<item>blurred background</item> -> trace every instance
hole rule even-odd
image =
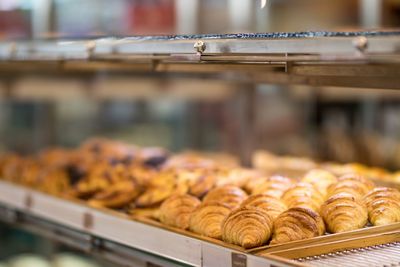
[[[91,136],[105,136],[145,146],[158,145],[176,151],[188,149],[221,151],[240,156],[250,143],[252,148],[266,149],[278,154],[288,154],[341,162],[359,162],[392,170],[400,170],[400,95],[396,91],[343,88],[318,88],[247,83],[242,84],[204,78],[200,75],[193,77],[176,77],[172,75],[124,75],[101,72],[89,75],[45,75],[32,70],[15,74],[0,72],[0,152],[15,151],[25,154],[35,152],[49,146],[75,146]],[[91,37],[171,34],[209,34],[247,32],[311,31],[331,31],[399,28],[400,24],[400,0],[269,0],[263,9],[260,0],[33,0],[0,0],[0,40],[22,40],[50,38],[70,39]],[[59,266],[57,262],[58,253],[72,251],[49,241],[0,225],[0,259],[8,266],[35,266],[17,264],[14,259],[21,253],[39,253],[47,263]],[[85,266],[111,265],[90,260]],[[250,100],[246,90],[254,90],[256,97]],[[248,129],[250,119],[255,129]]]

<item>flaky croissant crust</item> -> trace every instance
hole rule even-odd
[[[203,202],[204,203],[218,202],[229,206],[233,209],[238,207],[242,202],[243,200],[247,198],[247,194],[241,189],[238,187],[230,185],[227,185],[223,186],[217,187],[213,189],[204,197]]]
[[[325,221],[327,228],[329,232],[336,233],[354,230],[359,229],[363,227],[367,224],[368,218],[367,210],[364,204],[353,196],[347,193],[340,193],[330,197],[321,207],[321,214]]]
[[[191,215],[189,222],[189,227],[190,231],[206,236],[218,239],[221,239],[222,235],[221,229],[222,223],[231,211],[231,208],[227,205],[220,203],[213,202],[209,203],[204,203],[199,206],[195,209]]]
[[[259,208],[263,210],[274,219],[283,212],[287,209],[286,205],[279,199],[271,197],[271,196],[264,194],[259,194],[257,195],[253,195],[249,197],[244,201],[242,202],[241,207],[255,207]]]
[[[308,208],[298,207],[289,209],[277,217],[274,222],[274,226],[273,237],[271,243],[271,245],[284,243],[293,241],[306,239],[322,235],[325,233],[325,228],[323,220],[319,214]]]
[[[400,192],[394,188],[381,187],[379,188],[375,188],[364,197],[363,201],[366,206],[368,211],[368,215],[370,222],[374,225],[385,225],[393,223],[400,222]]]
[[[314,185],[325,197],[327,193],[327,188],[332,184],[336,183],[337,181],[337,177],[330,172],[322,169],[314,169],[312,170],[311,170],[305,174],[301,181],[307,183]]]
[[[270,238],[273,226],[272,218],[267,213],[261,209],[247,206],[235,210],[228,215],[222,224],[222,239],[226,242],[239,245],[245,248],[253,248],[265,244]]]
[[[192,212],[201,204],[200,200],[192,196],[186,194],[184,195],[174,195],[165,200],[160,207],[159,214],[159,218],[161,222],[167,225],[175,227],[182,229],[187,229],[189,226],[189,220]]]
[[[283,194],[282,198],[283,202],[287,205],[288,208],[299,207],[306,207],[311,209],[317,212],[319,211],[320,207],[324,201],[324,197],[313,185],[306,183],[301,183],[301,182],[294,185]]]

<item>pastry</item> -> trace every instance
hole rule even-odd
[[[246,206],[235,210],[227,216],[222,224],[222,237],[223,241],[241,246],[247,249],[263,245],[268,241],[271,235],[273,226],[272,218],[263,210],[255,207]]]
[[[274,175],[267,178],[262,182],[256,182],[258,183],[252,185],[248,183],[247,188],[251,190],[251,195],[264,194],[269,195],[276,198],[280,198],[286,190],[290,188],[293,184],[292,180],[286,177],[278,175]]]
[[[274,224],[273,236],[272,238],[271,245],[306,239],[323,235],[325,232],[325,228],[323,220],[319,214],[308,208],[300,207],[294,207],[296,208],[291,208],[284,212],[275,219]]]
[[[159,220],[164,224],[182,229],[187,229],[189,226],[189,220],[192,212],[201,204],[200,200],[192,196],[186,194],[184,195],[174,195],[165,200],[160,207],[159,214]]]
[[[306,207],[311,209],[317,212],[319,212],[320,207],[324,201],[324,197],[312,184],[304,183],[297,183],[290,188],[284,193],[282,197],[282,201],[286,204],[288,208],[299,207]]]
[[[286,205],[279,199],[270,196],[268,195],[260,194],[258,195],[253,195],[249,197],[244,201],[242,202],[241,207],[255,207],[259,208],[263,210],[273,219],[274,219],[283,212],[287,209]]]
[[[189,227],[190,231],[212,238],[221,239],[222,235],[221,228],[222,223],[231,211],[231,207],[221,203],[212,202],[214,203],[204,203],[195,209],[192,214],[189,221]]]
[[[142,208],[147,208],[157,206],[163,202],[167,198],[175,194],[187,194],[189,187],[189,181],[186,177],[178,175],[176,171],[170,170],[166,170],[168,171],[163,171],[153,177],[144,193],[136,199],[136,206]]]
[[[321,210],[321,214],[327,226],[328,231],[332,233],[336,233],[349,231],[358,229],[362,228],[367,224],[368,220],[368,213],[367,209],[364,204],[351,194],[347,193],[339,193],[332,196],[322,205]]]
[[[368,192],[374,188],[374,183],[368,179],[361,175],[353,173],[354,174],[347,174],[342,176],[338,178],[338,182],[329,186],[327,191],[328,197],[336,194],[345,192],[351,194],[357,198],[361,198],[367,194]]]
[[[203,202],[204,203],[209,203],[216,202],[224,204],[228,206],[232,209],[236,208],[241,204],[243,200],[247,198],[247,194],[241,189],[238,187],[231,185],[227,185],[223,186],[217,187],[213,189],[204,197]]]
[[[364,197],[363,201],[367,208],[369,220],[372,224],[377,226],[390,224],[400,222],[400,192],[394,188],[390,188],[382,187],[380,188],[375,188]]]
[[[309,183],[313,185],[325,196],[327,195],[327,188],[332,184],[336,183],[337,181],[337,177],[328,171],[321,169],[313,169],[305,174],[301,181],[307,183]]]
[[[234,168],[227,171],[218,176],[218,178],[216,182],[216,186],[233,185],[238,187],[242,187],[251,179],[260,175],[257,171],[249,169],[241,168]]]
[[[107,188],[98,193],[92,198],[89,200],[88,204],[92,206],[98,207],[119,208],[123,207],[127,205],[136,199],[140,193],[139,187],[134,180],[127,180],[125,181],[120,181],[113,184]]]

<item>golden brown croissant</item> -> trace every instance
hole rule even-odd
[[[359,229],[363,227],[367,224],[368,220],[368,214],[367,209],[364,204],[353,196],[353,195],[346,193],[340,193],[330,197],[321,207],[321,214],[327,226],[328,231],[332,233],[336,233],[354,230]]]
[[[369,221],[374,225],[385,225],[393,223],[400,222],[400,193],[397,189],[393,188],[388,188],[382,187],[380,188],[375,188],[364,197],[363,201],[368,209],[368,213]]]
[[[347,174],[338,178],[338,182],[329,186],[327,192],[329,197],[336,194],[341,193],[349,193],[357,198],[361,198],[367,194],[371,190],[374,188],[374,183],[368,179],[361,175],[357,174]]]
[[[261,183],[256,182],[258,183],[252,185],[248,184],[247,186],[250,190],[249,186],[254,188],[251,188],[251,194],[255,195],[260,194],[266,194],[276,198],[280,198],[286,190],[290,188],[293,183],[292,180],[286,177],[278,175],[273,175],[275,176],[271,176],[266,179]]]
[[[283,194],[282,198],[283,202],[287,205],[288,208],[299,207],[306,207],[311,209],[317,212],[319,212],[320,207],[324,201],[324,197],[312,184],[304,183],[297,183],[290,188]]]
[[[287,209],[286,205],[279,199],[271,197],[272,196],[261,194],[257,195],[253,195],[249,197],[244,201],[242,202],[241,207],[255,207],[259,208],[263,210],[273,219],[274,219],[283,212]]]
[[[264,210],[254,207],[247,206],[235,210],[226,217],[222,225],[222,237],[223,241],[241,246],[247,249],[263,245],[268,241],[272,233],[273,223],[272,219]]]
[[[159,205],[163,201],[172,195],[177,194],[186,194],[189,188],[189,180],[184,176],[179,176],[177,172],[170,170],[161,172],[153,177],[148,187],[145,192],[136,199],[136,205],[143,208],[146,207],[153,207]]]
[[[336,183],[337,181],[337,177],[328,171],[321,169],[313,169],[305,174],[301,181],[307,183],[309,183],[313,185],[325,196],[327,195],[327,188],[332,184]]]
[[[228,170],[218,176],[216,183],[216,186],[233,185],[238,187],[242,187],[251,179],[260,175],[257,171],[249,169],[241,168],[234,168],[229,170]]]
[[[161,222],[167,225],[175,227],[182,229],[187,229],[189,226],[189,220],[192,212],[201,204],[200,200],[192,196],[186,194],[184,195],[174,195],[165,200],[160,207],[159,214],[159,218]]]
[[[223,186],[217,187],[213,189],[204,197],[203,202],[204,203],[209,203],[216,202],[221,203],[227,205],[233,209],[238,207],[243,201],[243,200],[247,198],[247,194],[241,189],[238,187],[231,185],[227,185]]]
[[[291,208],[284,212],[275,219],[274,224],[273,239],[272,237],[271,245],[285,243],[293,241],[306,239],[323,235],[325,232],[325,228],[323,220],[319,214],[310,209],[301,207],[294,207],[296,208]]]
[[[127,205],[136,199],[140,193],[139,187],[134,180],[127,180],[125,181],[120,181],[113,184],[106,189],[98,193],[92,198],[89,200],[88,204],[92,206],[98,207],[119,208],[123,207]]]
[[[204,203],[195,209],[192,214],[189,221],[189,229],[193,232],[206,236],[214,238],[221,239],[222,235],[221,228],[222,223],[231,211],[231,207],[221,203],[217,203]]]

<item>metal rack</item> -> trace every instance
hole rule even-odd
[[[236,81],[264,82],[282,84],[303,84],[315,86],[334,86],[395,89],[400,89],[400,31],[372,31],[368,32],[314,32],[292,33],[210,35],[170,36],[155,36],[120,38],[104,38],[88,40],[55,40],[24,42],[0,42],[0,73],[31,71],[42,71],[72,73],[92,72],[101,70],[134,73],[185,73],[210,75],[223,74],[220,78]]]
[[[295,262],[275,257],[265,258],[250,255],[201,240],[186,236],[134,221],[127,216],[119,213],[106,213],[86,206],[61,199],[2,181],[0,181],[0,216],[3,221],[24,227],[43,235],[50,237],[88,252],[105,256],[109,259],[119,263],[129,264],[126,266],[136,266],[132,258],[139,259],[166,266],[179,266],[183,265],[196,266],[242,266],[232,262],[232,258],[241,258],[240,264],[247,264],[243,266],[297,266]]]

